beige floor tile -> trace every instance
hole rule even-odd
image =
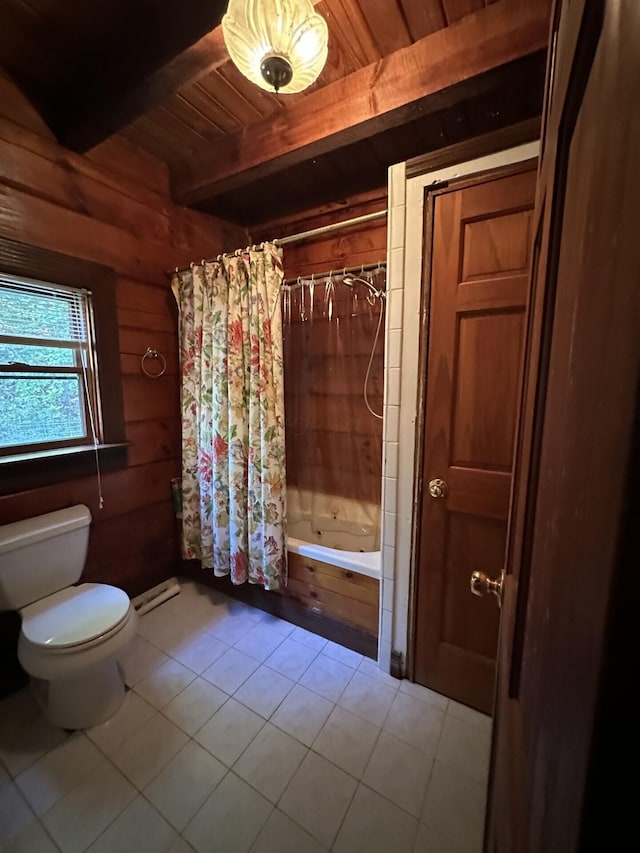
[[[240,640],[235,643],[235,647],[249,656],[262,663],[274,652],[283,641],[284,637],[278,629],[267,623],[260,621],[255,624]]]
[[[436,708],[399,691],[396,696],[383,727],[388,732],[431,756],[435,755],[445,717],[444,713]]]
[[[31,807],[37,815],[42,815],[104,761],[104,756],[92,742],[81,732],[76,732],[63,743],[45,755],[16,778],[16,783]]]
[[[197,678],[183,690],[183,691],[164,707],[162,713],[190,736],[194,735],[228,699],[228,695],[211,683],[201,678]]]
[[[286,696],[290,692],[294,685],[293,681],[265,666],[260,666],[234,694],[234,698],[268,720]]]
[[[145,851],[156,853],[166,853],[177,837],[177,833],[167,822],[142,796],[138,796],[88,849],[88,853],[141,853]]]
[[[111,759],[121,772],[140,790],[144,789],[148,784],[186,743],[187,737],[179,728],[160,714],[157,714],[140,730],[121,744],[111,755]]]
[[[419,684],[411,682],[405,679],[400,682],[399,691],[428,704],[446,713],[449,703],[449,699],[441,694],[427,688]]]
[[[243,705],[230,698],[195,735],[195,740],[227,766],[231,767],[265,724],[264,719]]]
[[[295,685],[271,718],[272,723],[307,746],[311,746],[334,707],[333,703],[300,685]]]
[[[175,660],[169,659],[139,683],[135,688],[135,692],[156,708],[160,710],[181,692],[196,677],[194,672]]]
[[[114,716],[104,723],[86,730],[85,734],[97,745],[102,752],[109,756],[127,739],[142,728],[156,713],[155,709],[133,691],[128,690],[123,703]]]
[[[475,781],[485,785],[488,780],[490,752],[490,734],[477,726],[451,716],[446,715],[436,753],[437,760],[461,771]]]
[[[17,786],[13,783],[8,783],[0,792],[0,849],[3,850],[19,837],[36,819],[34,814],[28,805]]]
[[[192,818],[227,772],[227,768],[207,751],[193,741],[189,741],[152,781],[145,789],[144,794],[156,808],[178,831],[182,832]]]
[[[434,760],[422,752],[385,732],[382,732],[361,780],[371,788],[417,818],[421,816],[426,791]]]
[[[320,654],[311,664],[299,680],[302,685],[332,702],[338,702],[354,674],[354,669],[330,658]]]
[[[336,706],[313,744],[313,750],[356,778],[361,778],[380,732],[379,728],[343,708]]]
[[[265,661],[266,666],[295,681],[299,680],[309,666],[317,656],[317,651],[290,638],[286,638],[272,654]]]
[[[236,649],[231,648],[202,673],[202,677],[228,694],[233,694],[250,676],[259,666],[258,662]]]
[[[339,704],[359,716],[378,726],[382,725],[396,696],[396,691],[382,683],[365,675],[358,671],[354,675],[341,698]]]
[[[438,833],[456,843],[458,853],[479,853],[482,849],[486,794],[486,788],[470,779],[455,769],[436,761],[428,786],[422,818],[423,822]]]
[[[273,803],[277,803],[293,775],[306,755],[306,747],[268,722],[243,753],[234,766],[233,771]]]
[[[333,849],[337,853],[391,853],[411,853],[417,827],[417,821],[401,809],[384,799],[374,792],[361,785],[357,791]]]
[[[331,847],[357,786],[357,782],[351,777],[319,755],[309,752],[291,781],[279,804],[280,809],[326,847]]]
[[[326,849],[309,834],[276,808],[272,813],[250,853],[326,853]]]
[[[42,818],[43,824],[64,853],[79,853],[87,848],[101,833],[126,807],[136,797],[136,790],[114,766],[106,760],[90,774],[90,776],[54,805]]]
[[[184,833],[185,839],[200,853],[210,853],[218,850],[225,853],[247,853],[265,824],[273,808],[272,804],[233,773],[229,772],[225,778],[214,791],[190,823]]]

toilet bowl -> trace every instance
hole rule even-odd
[[[137,615],[126,593],[110,585],[95,583],[74,584],[79,580],[85,562],[91,517],[87,507],[78,506],[0,527],[0,609],[13,609],[20,613],[22,623],[18,643],[18,659],[31,678],[35,695],[51,722],[65,729],[87,728],[103,722],[113,715],[124,699],[125,686],[118,660],[137,631]]]

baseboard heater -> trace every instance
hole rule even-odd
[[[139,616],[144,615],[166,601],[180,593],[180,587],[177,578],[173,577],[155,586],[131,600],[135,609]]]

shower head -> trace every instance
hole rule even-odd
[[[342,283],[350,287],[357,283],[360,283],[368,287],[371,293],[375,297],[386,297],[385,291],[376,289],[371,282],[359,276],[347,275],[342,278]]]

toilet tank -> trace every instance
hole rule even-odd
[[[86,558],[91,518],[90,510],[85,505],[79,505],[6,525],[0,526],[0,610],[18,610],[33,602],[74,584],[81,576]]]

